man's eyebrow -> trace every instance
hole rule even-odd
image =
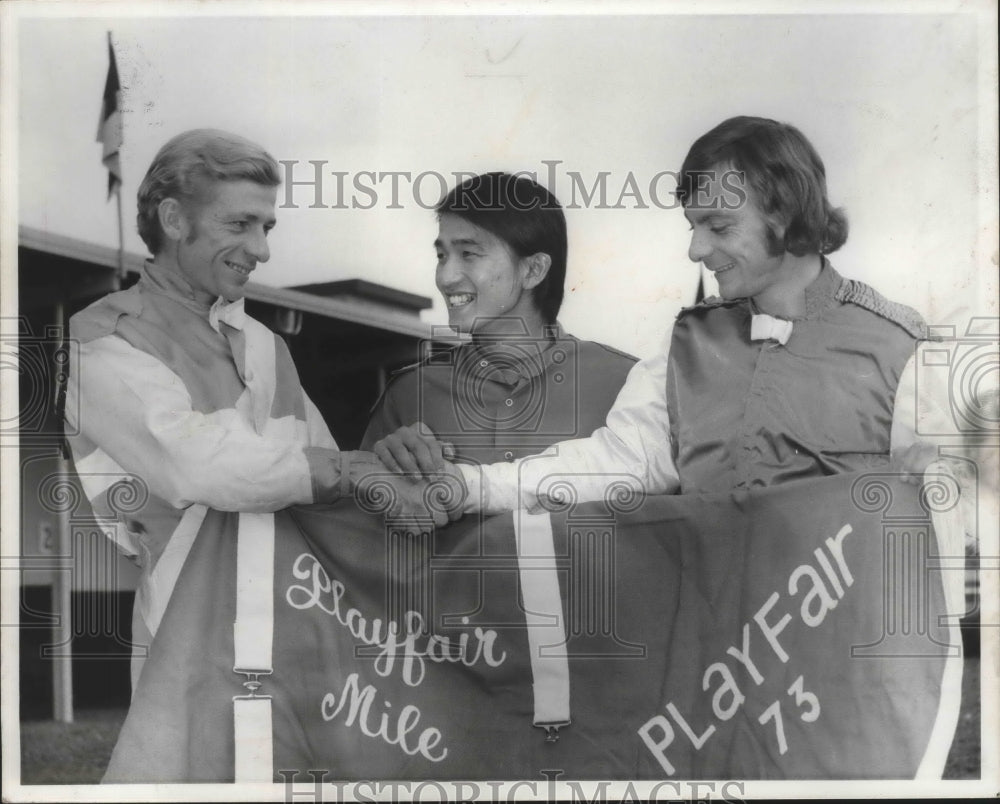
[[[731,210],[695,210],[696,213],[706,213],[697,215],[699,223],[712,223],[717,221],[728,222],[733,219],[734,216]],[[694,223],[687,207],[684,211],[684,216],[690,223]]]
[[[250,211],[236,211],[223,217],[227,220],[247,220],[252,222],[261,221],[272,226],[276,225],[277,221],[275,216],[271,215],[266,216],[262,216]]]
[[[451,245],[454,246],[470,245],[482,248],[483,246],[482,242],[473,238],[458,238],[450,241]],[[440,249],[446,244],[439,238],[434,241],[434,247]]]

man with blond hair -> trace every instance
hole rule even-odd
[[[138,191],[138,231],[152,254],[135,286],[103,298],[71,318],[71,336],[80,343],[79,364],[71,373],[67,395],[72,452],[85,492],[116,545],[142,568],[133,617],[133,690],[138,682],[146,645],[151,644],[191,545],[211,512],[269,513],[294,504],[332,501],[352,491],[361,475],[380,468],[371,454],[340,452],[325,422],[304,391],[284,340],[244,312],[244,287],[255,268],[269,259],[268,234],[275,224],[275,201],[280,178],[276,161],[259,145],[227,132],[200,128],[177,135],[163,146],[152,163]],[[129,505],[121,505],[121,481],[133,484]]]

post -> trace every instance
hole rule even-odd
[[[72,621],[72,571],[68,572],[64,569],[56,569],[53,580],[53,601],[55,608],[56,620],[54,644],[60,646],[59,652],[53,656],[53,705],[54,719],[59,722],[72,723],[74,719],[73,704],[72,643],[73,628]],[[70,521],[71,511],[67,506],[61,506],[58,513],[58,555],[62,557],[72,556],[73,551]],[[55,324],[59,328],[63,345],[66,339],[64,302],[58,301],[55,307]],[[68,478],[70,474],[69,461],[60,450],[58,462],[58,469],[60,476]]]
[[[117,270],[115,280],[113,284],[113,290],[120,290],[125,277],[124,254],[123,218],[121,192],[121,186],[120,182],[116,188],[117,204],[118,238]]]

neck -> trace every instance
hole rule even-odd
[[[806,300],[805,291],[818,277],[822,268],[822,258],[816,254],[799,257],[786,252],[780,270],[783,278],[779,283],[775,283],[753,298],[754,303],[761,312],[774,316],[789,319],[804,316],[806,312]]]
[[[194,287],[182,270],[176,252],[166,249],[154,256],[152,263],[158,270],[158,274],[164,282],[168,284],[171,289],[188,299],[192,300],[208,308],[215,302],[216,296]]]
[[[507,337],[515,338],[542,339],[545,334],[546,327],[550,326],[538,315],[519,315],[517,316],[495,318],[482,322],[472,334],[474,340],[501,340]]]

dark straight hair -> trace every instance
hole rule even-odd
[[[565,217],[562,207],[552,193],[529,177],[501,172],[491,172],[467,179],[452,189],[436,207],[436,215],[453,214],[489,232],[503,241],[517,257],[522,258],[544,252],[550,256],[550,266],[546,277],[532,291],[532,299],[547,324],[554,324],[563,300],[568,247]]]

